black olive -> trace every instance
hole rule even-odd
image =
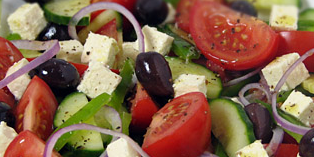
[[[314,155],[314,128],[313,128],[307,132],[302,138],[299,144],[299,155],[302,157],[313,157]]]
[[[230,6],[233,9],[242,13],[257,17],[257,12],[253,5],[249,2],[244,0],[236,0],[238,1],[233,1]]]
[[[70,40],[71,38],[68,33],[68,27],[64,25],[60,25],[53,23],[48,23],[47,25],[38,36],[37,39],[37,40],[41,41],[45,41],[55,39],[60,40],[58,41]]]
[[[262,143],[267,143],[269,142],[271,138],[273,133],[272,130],[272,123],[271,116],[268,110],[263,106],[257,103],[253,103],[246,106],[245,105],[245,110],[250,120],[252,121],[254,129],[255,137],[262,140]]]
[[[143,52],[145,53],[141,53],[137,56],[136,63],[135,72],[138,79],[138,80],[150,95],[159,96],[169,96],[173,95],[174,91],[172,85],[173,84],[171,71],[169,67],[168,63],[162,55],[156,52]]]
[[[15,118],[12,112],[12,111],[11,107],[7,104],[3,102],[0,102],[0,121],[4,121],[8,124],[7,125],[14,128],[15,122]]]
[[[76,68],[71,64],[64,60],[60,59],[53,58],[45,62],[29,72],[29,74],[32,78],[35,75],[44,80],[50,87],[53,91],[61,92],[64,91],[70,91],[75,90],[78,85],[80,81],[80,77],[78,72]]]
[[[135,14],[138,20],[144,24],[153,25],[157,25],[163,22],[166,18],[168,14],[168,7],[164,0],[137,0],[136,4],[135,5]]]

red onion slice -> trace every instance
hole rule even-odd
[[[80,11],[73,16],[69,23],[68,29],[69,33],[70,36],[74,39],[79,39],[76,32],[76,27],[75,27],[82,17],[83,17],[87,14],[91,13],[95,11],[107,9],[114,10],[119,12],[122,14],[130,21],[134,28],[139,42],[139,52],[144,52],[145,50],[144,40],[144,36],[142,32],[140,24],[138,22],[131,12],[124,7],[116,3],[108,2],[96,2],[98,3],[94,3],[86,7],[81,9]]]
[[[51,157],[54,146],[58,139],[65,133],[77,130],[92,130],[97,131],[104,134],[111,135],[115,137],[124,138],[139,154],[143,157],[149,157],[149,155],[144,151],[142,149],[139,145],[128,136],[122,133],[107,129],[106,129],[91,125],[81,123],[83,124],[75,124],[61,129],[54,133],[49,139],[46,144],[44,154],[43,156],[46,157]]]
[[[284,132],[283,129],[279,128],[281,127],[276,127],[273,131],[273,136],[269,144],[266,148],[266,150],[269,156],[273,156],[277,151],[279,146],[282,142],[284,136]]]
[[[277,108],[277,102],[276,104],[277,99],[277,95],[279,91],[292,71],[302,62],[308,57],[314,54],[314,49],[312,49],[308,51],[303,55],[295,62],[294,62],[284,74],[277,84],[274,90],[274,92],[272,96],[272,110],[274,117],[274,118],[277,122],[278,125],[285,129],[301,135],[303,135],[311,129],[308,127],[299,126],[291,123],[278,115]]]
[[[240,83],[242,81],[247,79],[251,77],[260,72],[262,68],[259,68],[245,75],[235,79],[231,80],[230,81],[223,84],[225,88],[226,87],[230,86]]]
[[[270,91],[266,89],[264,85],[260,83],[250,83],[252,84],[248,84],[241,89],[239,93],[239,98],[241,103],[245,106],[251,103],[244,97],[245,92],[251,89],[258,89],[264,92],[266,96],[268,101],[272,100],[271,99],[271,95]]]
[[[43,54],[32,61],[25,66],[13,73],[7,77],[0,81],[0,89],[6,86],[11,82],[20,76],[26,73],[35,68],[46,61],[50,59],[58,53],[60,49],[59,43],[57,40],[53,40],[44,42],[37,41],[21,40],[16,40],[11,42],[19,49],[41,50],[46,50]]]
[[[201,155],[198,157],[219,157],[217,155],[210,153],[212,152],[206,151]]]

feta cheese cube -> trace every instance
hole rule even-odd
[[[153,27],[149,27],[148,25],[145,25],[142,29],[144,35],[145,43],[145,51],[147,52],[152,51],[157,52],[163,55],[164,55],[168,54],[172,45],[174,38],[164,33],[158,31],[157,28]]]
[[[114,64],[116,56],[120,50],[116,40],[107,36],[103,35],[95,34],[92,32],[90,32],[87,39],[86,38],[86,42],[84,45],[84,49],[81,58],[82,63],[86,63],[94,61],[100,62],[105,65],[107,65],[111,68]]]
[[[251,145],[246,146],[238,151],[236,153],[236,157],[268,157],[268,155],[261,142],[261,140],[256,140],[255,142],[250,144]]]
[[[175,97],[191,92],[201,92],[206,96],[207,89],[206,86],[206,80],[205,76],[200,75],[186,74],[182,74],[175,80],[173,86],[175,94]]]
[[[288,30],[297,30],[298,24],[297,26],[298,18],[298,10],[297,6],[281,5],[273,5],[271,11],[270,19],[269,23],[272,28],[279,31]]]
[[[11,142],[17,135],[17,134],[14,129],[8,126],[7,125],[4,121],[1,121],[0,126],[0,140],[1,138],[0,143],[0,157],[3,157],[5,152],[7,148]]]
[[[290,53],[277,58],[270,63],[264,68],[263,67],[262,72],[265,78],[267,83],[269,86],[271,91],[273,91],[280,79],[289,67],[300,57],[298,53]],[[287,91],[293,89],[300,84],[306,79],[310,76],[308,71],[303,63],[302,63],[297,66],[289,76],[284,84],[281,89]]]
[[[7,85],[8,88],[18,101],[22,96],[31,80],[30,75],[29,77],[28,73],[26,73],[17,78]],[[21,68],[29,63],[27,59],[24,58],[19,61],[15,63],[9,68],[6,74],[6,78],[7,77]]]
[[[73,62],[76,63],[81,63],[81,58],[84,47],[83,46],[79,41],[75,40],[68,40],[66,41],[60,41],[59,43],[60,47],[60,51],[57,53],[56,58],[63,59],[67,61]]]
[[[161,54],[164,55],[168,54],[172,45],[174,38],[164,33],[158,31],[157,28],[153,27],[148,27],[150,26],[145,25],[142,29],[144,35],[145,47],[145,52],[153,51]],[[134,41],[136,42],[127,42],[122,44],[123,50],[123,54],[124,58],[131,58],[135,60],[137,55],[140,53],[138,49],[138,41]]]
[[[107,153],[109,157],[140,157],[140,156],[136,151],[125,139],[121,138],[111,143],[107,146]]]
[[[91,62],[89,63],[89,67],[85,72],[83,78],[81,82],[77,88],[78,91],[85,93],[88,97],[93,98],[94,98],[103,93],[106,93],[111,94],[116,88],[121,81],[122,80],[121,76],[118,75],[113,72],[100,62]]]
[[[305,124],[305,125],[310,126],[314,125],[314,116],[313,114],[314,110],[314,106],[313,99],[310,97],[306,96],[300,92],[296,91],[293,91],[288,97],[285,102],[281,105],[280,109],[291,115],[295,117]]]
[[[47,24],[47,22],[44,16],[44,12],[43,11],[38,4],[39,3],[26,3],[20,7],[13,13],[8,17],[7,21],[11,31],[14,33],[18,33],[22,38],[23,39],[32,40],[36,39],[36,38],[40,32],[44,29]]]

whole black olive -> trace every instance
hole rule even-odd
[[[11,107],[7,104],[3,102],[0,102],[0,121],[4,121],[8,124],[7,125],[14,128],[15,122],[15,118],[12,112],[12,111]]]
[[[45,41],[55,39],[60,40],[58,41],[70,40],[71,38],[68,33],[68,27],[64,25],[59,25],[55,23],[48,23],[47,25],[38,36],[37,39],[37,40],[41,41]]]
[[[299,155],[302,157],[313,157],[314,155],[314,128],[313,128],[307,132],[302,138],[299,144]]]
[[[168,14],[168,7],[164,0],[137,0],[136,4],[135,5],[135,14],[138,20],[144,24],[155,25],[157,25],[163,22],[166,18]]]
[[[162,55],[156,52],[145,52],[139,54],[136,59],[136,63],[135,72],[139,82],[141,83],[146,90],[150,95],[161,96],[169,96],[173,95],[174,91],[172,86],[173,84],[171,71],[169,67],[168,63]]]

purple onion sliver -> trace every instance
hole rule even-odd
[[[75,124],[61,129],[56,132],[57,133],[52,134],[46,144],[44,153],[44,157],[51,157],[54,146],[58,139],[65,133],[77,130],[92,130],[97,131],[104,134],[110,135],[116,137],[124,138],[142,157],[149,157],[149,155],[144,151],[142,149],[139,145],[128,136],[122,133],[117,132],[112,130],[106,129],[91,125],[81,123],[83,124]]]
[[[245,75],[235,79],[231,80],[228,82],[223,84],[225,88],[226,87],[230,86],[240,83],[242,81],[247,79],[253,76],[258,73],[259,73],[262,68],[259,68]]]
[[[245,106],[249,104],[250,104],[248,100],[244,97],[245,92],[251,89],[255,89],[255,88],[260,90],[264,92],[269,102],[271,99],[271,95],[269,91],[269,90],[266,89],[262,84],[258,83],[250,83],[252,84],[248,84],[242,88],[239,92],[239,94],[240,102]]]
[[[272,96],[272,110],[274,118],[279,126],[285,129],[301,135],[304,135],[308,130],[309,132],[310,128],[297,125],[296,125],[292,123],[291,123],[280,116],[277,111],[277,106],[276,102],[277,98],[277,93],[274,93]]]
[[[273,131],[273,136],[269,144],[266,148],[266,150],[269,156],[273,156],[277,151],[279,146],[282,142],[284,136],[284,132],[283,129],[279,128],[281,127],[276,127]]]
[[[201,155],[198,157],[219,157],[217,155],[213,154],[208,151],[206,151]]]
[[[119,12],[122,14],[130,21],[134,28],[139,42],[139,52],[144,52],[145,50],[144,40],[144,36],[142,32],[140,24],[138,22],[131,12],[124,7],[118,4],[110,2],[98,2],[90,5],[81,9],[80,11],[73,16],[69,23],[68,29],[69,33],[69,34],[73,39],[77,39],[78,41],[78,37],[76,31],[76,25],[80,20],[80,19],[86,15],[95,11],[107,9],[114,10]]]
[[[47,49],[43,54],[32,61],[25,66],[21,68],[7,77],[0,81],[0,89],[6,86],[11,82],[17,78],[35,68],[39,65],[50,59],[58,53],[60,49],[59,43],[57,40],[53,40],[44,42],[39,42],[41,43],[40,45],[38,41],[35,42],[31,41],[20,40],[22,41],[13,41],[12,43],[17,47],[20,49],[25,49],[40,50]],[[34,47],[39,46],[36,48]]]

